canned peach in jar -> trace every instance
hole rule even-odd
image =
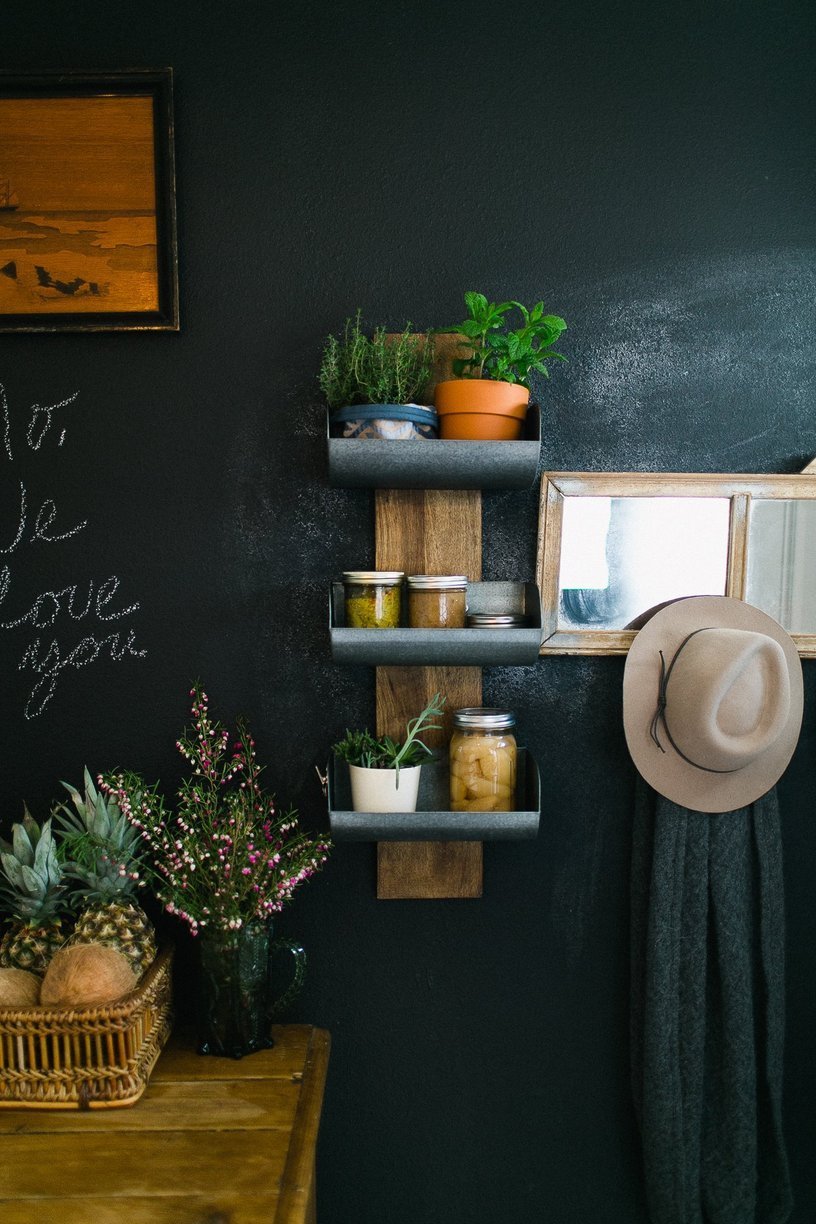
[[[450,743],[450,801],[452,811],[515,811],[517,748],[514,732],[515,716],[512,711],[492,708],[462,708],[453,713],[453,733]]]

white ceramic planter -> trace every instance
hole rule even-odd
[[[396,783],[396,771],[391,769],[370,769],[349,764],[353,810],[359,812],[412,812],[416,810],[421,765],[400,769],[398,789]]]

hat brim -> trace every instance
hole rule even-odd
[[[772,617],[743,601],[723,596],[693,596],[672,602],[656,611],[639,631],[628,652],[623,683],[623,715],[626,740],[632,760],[642,777],[658,792],[679,805],[697,811],[710,813],[730,811],[746,806],[770,790],[784,772],[794,752],[800,732],[803,707],[802,671],[798,651],[787,632]],[[710,627],[743,629],[768,635],[781,645],[787,663],[790,682],[789,713],[783,729],[773,745],[746,766],[732,773],[716,774],[700,769],[685,760],[670,747],[663,753],[651,737],[650,730],[657,706],[660,671],[660,650],[669,661],[685,638],[696,629]]]

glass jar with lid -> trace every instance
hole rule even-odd
[[[474,612],[467,615],[467,627],[472,628],[507,629],[522,628],[528,625],[528,617],[522,613],[509,613],[503,614]]]
[[[411,628],[464,628],[466,621],[467,577],[462,575],[412,575],[407,578],[408,592],[408,620]]]
[[[517,748],[514,732],[515,714],[508,710],[480,707],[459,709],[453,713],[453,733],[450,743],[450,801],[452,811],[515,811]]]
[[[374,628],[395,629],[400,626],[402,607],[402,588],[405,575],[400,571],[348,571],[343,573],[345,616],[346,628]]]

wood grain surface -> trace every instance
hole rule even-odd
[[[6,1111],[0,1118],[4,1158],[0,1175],[0,1220],[8,1224],[190,1224],[309,1224],[314,1220],[314,1162],[330,1042],[327,1032],[305,1026],[274,1026],[275,1047],[237,1061],[198,1056],[189,1046],[172,1043],[160,1058],[144,1097],[133,1108],[107,1111]]]
[[[481,492],[469,490],[377,490],[375,496],[375,542],[376,568],[404,570],[407,574],[464,574],[471,582],[480,580],[482,569]],[[379,842],[377,898],[390,900],[457,897],[469,898],[482,896],[482,846],[480,842]],[[379,667],[376,681],[377,733],[402,737],[407,720],[417,715],[437,691],[446,697],[445,729],[427,735],[428,746],[442,746],[449,739],[451,710],[464,706],[479,706],[483,700],[481,668],[437,667]]]

